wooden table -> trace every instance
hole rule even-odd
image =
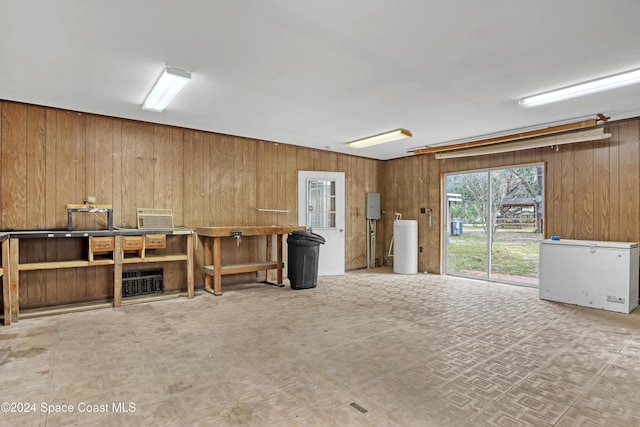
[[[234,226],[232,227],[198,227],[196,231],[197,235],[204,238],[205,258],[204,262],[205,284],[205,290],[211,293],[211,279],[213,275],[213,295],[222,295],[221,284],[221,276],[224,275],[271,270],[277,270],[276,285],[283,285],[283,237],[295,230],[302,230],[306,227],[298,226]],[[238,264],[221,265],[221,238],[233,238],[237,233],[241,233],[241,238],[249,236],[266,236],[266,261],[262,261]],[[272,238],[275,234],[277,243],[276,260],[272,260]]]

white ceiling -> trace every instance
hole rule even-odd
[[[111,116],[154,122],[384,159],[406,156],[409,149],[544,125],[595,117],[598,112],[618,119],[640,115],[640,84],[528,110],[517,105],[521,97],[640,67],[640,0],[447,0],[263,0],[107,0],[1,0],[0,5],[0,98]],[[166,64],[192,72],[192,80],[162,114],[143,111],[139,106]],[[415,137],[367,149],[347,149],[345,142],[403,127],[411,131]]]

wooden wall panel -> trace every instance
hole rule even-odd
[[[627,173],[621,174],[620,187],[620,233],[624,236],[632,236],[634,241],[638,241],[638,189],[640,179],[638,175],[638,145],[639,141],[638,128],[638,121],[627,121],[619,124],[620,158],[620,167]]]
[[[350,196],[348,203],[350,208],[351,216],[346,219],[346,224],[351,224],[352,232],[355,232],[354,237],[346,247],[351,251],[346,258],[348,263],[355,263],[362,259],[366,267],[366,257],[367,251],[366,236],[367,222],[365,214],[366,196],[366,191],[362,191],[366,188],[365,182],[366,178],[366,159],[359,157],[351,157],[350,162],[349,175],[353,177],[349,190]]]
[[[45,229],[54,229],[58,228],[56,219],[57,203],[56,167],[57,159],[57,120],[58,110],[48,108],[46,111],[45,148],[45,167],[46,171],[45,192],[45,211]],[[47,270],[45,282],[46,286],[46,301],[51,302],[57,301],[57,270]],[[47,260],[57,260],[57,247],[55,242],[47,240],[44,244],[45,246],[45,255]]]
[[[27,106],[18,104],[5,104],[2,109],[2,120],[3,124],[1,137],[3,141],[0,159],[3,166],[2,171],[2,192],[0,196],[0,214],[3,228],[26,228],[27,224],[26,210],[27,206],[27,130]],[[12,126],[14,125],[21,122],[22,126]]]
[[[85,156],[86,162],[85,185],[85,197],[83,201],[90,195],[95,196],[96,192],[96,157],[98,157],[98,163],[102,163],[100,156],[102,147],[97,147],[96,126],[97,117],[91,115],[86,117],[85,130]],[[85,227],[88,229],[94,229],[98,227],[99,215],[91,215],[86,217]]]
[[[544,229],[547,236],[559,236],[561,231],[562,191],[562,165],[558,154],[559,147],[551,147],[545,150],[545,187],[544,224]]]
[[[593,173],[594,177],[593,194],[593,240],[606,241],[610,240],[609,227],[610,181],[610,159],[607,140],[593,142]]]
[[[574,236],[575,210],[574,199],[575,195],[574,182],[574,173],[575,169],[574,158],[574,145],[565,145],[560,147],[561,175],[561,232],[560,236],[565,239],[567,235]]]
[[[593,157],[594,151],[592,142],[586,142],[575,147],[574,154],[574,169],[581,172],[578,174],[574,174],[574,191],[576,196],[574,200],[574,217],[573,221],[575,229],[574,234],[575,238],[581,240],[594,240],[593,226],[594,206],[594,183],[593,179],[587,180],[583,179],[584,175],[589,176],[593,176]]]
[[[137,124],[136,128],[135,145],[135,181],[134,185],[135,191],[135,196],[133,206],[127,206],[127,211],[132,217],[129,221],[132,227],[136,226],[137,222],[136,208],[153,208],[154,190],[154,184],[153,179],[154,175],[153,158],[154,154],[153,133],[153,125],[147,124]]]
[[[282,144],[275,144],[277,151],[277,176],[275,184],[277,196],[274,200],[275,205],[274,205],[273,209],[284,210],[289,210],[287,195],[289,189],[296,188],[298,184],[289,187],[287,181],[287,176],[295,176],[290,169],[289,171],[289,158],[288,158],[286,146]],[[288,225],[290,222],[287,217],[287,213],[276,213],[273,224],[284,225]],[[260,222],[260,213],[256,212],[256,224]],[[261,178],[256,177],[256,181]],[[257,197],[256,193],[253,198]],[[261,206],[256,206],[254,207],[258,208]]]
[[[346,241],[347,249],[346,269],[364,268],[366,264],[366,223],[364,217],[365,192],[381,192],[380,179],[383,162],[306,148],[160,125],[0,101],[0,208],[0,228],[5,229],[66,229],[66,204],[79,203],[94,195],[100,203],[113,205],[115,226],[135,228],[137,207],[172,208],[176,225],[194,228],[199,226],[297,224],[297,170],[344,171],[348,184]],[[101,266],[83,269],[66,269],[21,273],[21,300],[25,308],[111,298],[113,267]],[[64,260],[86,257],[86,243],[81,240],[42,240],[21,241],[21,261]],[[223,262],[240,262],[264,255],[263,243],[247,239],[239,249],[230,240],[223,249]],[[165,285],[168,290],[185,288],[186,267],[179,263],[160,264],[165,270]],[[74,228],[104,228],[103,223],[91,216],[74,214]],[[194,269],[197,286],[202,286],[203,251],[200,243],[195,253]],[[254,274],[224,277],[224,282],[255,280]],[[182,239],[169,239],[168,246],[173,250],[184,251]],[[257,213],[256,207],[289,210],[285,213]],[[127,265],[126,269],[151,268],[155,265]],[[379,248],[383,252],[385,244],[379,233]]]
[[[137,129],[141,124],[131,121],[124,121],[122,125],[121,168],[121,180],[116,182],[120,187],[121,194],[119,211],[114,211],[114,223],[120,226],[130,228],[136,226],[135,220],[136,196],[136,184],[137,174],[136,169],[137,165],[136,152]]]
[[[172,131],[170,127],[158,125],[152,126],[153,150],[152,156],[153,178],[153,190],[152,194],[153,200],[152,205],[147,207],[158,209],[170,209],[173,201],[172,176],[173,157],[172,148]],[[178,274],[180,270],[180,263],[166,263],[158,266],[158,268],[163,268],[164,278],[164,290],[180,290],[184,276]],[[175,239],[168,239],[167,244],[168,252],[175,253],[179,253],[176,244]]]
[[[89,177],[93,178],[94,171],[88,167],[88,157],[93,158],[95,152],[87,150],[87,115],[76,113],[74,118],[76,129],[75,154],[75,192],[68,203],[81,203],[88,198],[87,186]],[[75,270],[76,285],[75,298],[79,300],[86,300],[95,294],[95,283],[88,280],[88,275],[95,270],[91,269],[72,269]],[[78,240],[73,246],[74,251],[72,255],[74,259],[81,259],[87,256],[85,246],[85,242]],[[75,220],[75,224],[81,229],[86,229],[89,223],[94,224],[93,216],[85,214],[79,214]],[[67,211],[64,208],[63,213],[66,218]]]
[[[113,138],[112,142],[113,170],[111,186],[113,192],[111,202],[113,209],[113,215],[114,225],[118,225],[123,224],[122,219],[123,191],[124,176],[123,147],[123,138],[124,140],[123,130],[127,122],[113,119]],[[106,198],[104,203],[108,203],[107,200]]]
[[[604,128],[606,132],[613,134],[609,141],[610,181],[609,179],[611,193],[609,209],[608,208],[609,218],[609,233],[611,241],[616,241],[620,240],[620,225],[618,221],[611,220],[611,218],[619,218],[620,214],[620,160],[619,155],[620,151],[619,146],[619,128],[617,123],[611,123]]]
[[[297,224],[297,170],[342,171],[346,178],[346,270],[366,267],[366,247],[365,192],[380,192],[384,214],[378,224],[379,259],[384,262],[390,243],[394,213],[400,211],[405,219],[419,219],[420,271],[440,272],[442,226],[441,214],[442,173],[539,162],[546,162],[546,235],[556,234],[566,238],[587,238],[632,241],[640,240],[640,178],[639,119],[634,119],[608,124],[606,129],[613,134],[610,140],[552,148],[463,159],[436,160],[433,156],[416,156],[382,162],[369,159],[256,140],[2,101],[0,105],[0,225],[1,229],[66,228],[66,203],[78,203],[93,194],[99,202],[113,204],[116,227],[136,227],[136,207],[172,208],[176,225],[188,227],[245,224]],[[51,270],[40,274],[20,274],[26,289],[21,298],[27,305],[44,305],[110,297],[112,292],[110,284],[111,266],[88,269]],[[27,243],[20,258],[61,260],[85,255],[86,248],[77,242],[53,242],[44,240]],[[240,262],[254,258],[260,250],[256,242],[248,242],[239,248],[227,241],[223,255],[225,262]],[[184,289],[185,266],[177,265],[165,266],[167,283],[171,289]],[[197,246],[195,266],[196,285],[202,286],[202,245]],[[99,221],[78,217],[79,225],[102,228]],[[289,213],[257,213],[255,208],[286,209]],[[431,209],[432,227],[428,226],[428,214],[419,214],[420,207]],[[254,277],[225,276],[225,283]],[[180,246],[179,239],[169,244]]]
[[[45,185],[46,175],[45,151],[46,143],[45,131],[46,127],[46,110],[41,107],[29,106],[27,112],[28,116],[26,154],[27,173],[26,192],[26,224],[28,229],[45,229],[46,213]],[[21,292],[21,302],[28,304],[43,304],[46,300],[46,271],[33,271],[21,273],[22,279],[32,284],[27,288],[27,292]],[[29,254],[29,259],[35,262],[46,260],[45,246],[40,242],[25,242],[21,246],[21,250]]]
[[[428,253],[429,258],[427,266],[429,272],[437,272],[440,268],[441,256],[439,248],[443,233],[443,225],[441,219],[442,215],[442,207],[440,203],[440,196],[443,187],[443,183],[440,168],[441,162],[431,156],[428,167],[429,181],[429,205],[428,207],[431,211],[431,216],[432,226],[431,226],[427,244],[429,248]]]
[[[67,229],[66,205],[70,203],[76,203],[76,175],[78,159],[76,157],[77,131],[77,114],[70,112],[58,112],[57,116],[56,157],[56,201],[55,216],[57,229]],[[57,285],[55,302],[75,301],[78,289],[86,284],[77,282],[77,269],[58,269],[57,274]],[[57,260],[66,260],[73,259],[72,254],[75,254],[77,242],[72,239],[61,239],[56,244]],[[25,287],[21,285],[21,293]]]
[[[280,145],[284,147],[286,162],[286,169],[289,173],[285,174],[284,180],[286,183],[286,203],[284,209],[289,211],[286,215],[283,225],[294,225],[298,224],[297,190],[298,171],[297,166],[297,151],[296,147],[288,145]]]

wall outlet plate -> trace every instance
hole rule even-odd
[[[622,297],[618,297],[610,295],[607,295],[607,301],[609,302],[620,303],[624,303],[625,301],[626,300]]]

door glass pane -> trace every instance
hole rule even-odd
[[[447,273],[486,278],[488,277],[488,236],[489,230],[486,224],[490,224],[488,206],[488,191],[489,185],[487,172],[479,172],[477,173],[454,174],[446,176],[445,189],[445,208],[446,216],[445,220],[446,228],[444,235],[446,239],[446,263],[445,268]]]
[[[336,228],[336,183],[332,180],[321,180],[309,179],[307,182],[307,196],[308,204],[307,223],[312,228]]]
[[[539,243],[542,239],[544,187],[543,165],[537,165],[518,168],[491,170],[493,223],[491,247],[491,272],[490,277],[497,280],[534,285],[538,285],[539,261]]]
[[[536,286],[538,282],[539,264],[539,243],[543,237],[544,165],[529,166],[487,170],[479,172],[451,174],[446,176],[445,184],[446,194],[445,204],[446,220],[445,270],[449,274],[482,277],[500,281]]]

